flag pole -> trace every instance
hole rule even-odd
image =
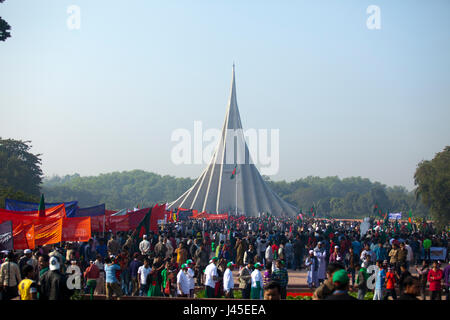
[[[237,216],[237,194],[238,196],[237,189],[237,178],[236,176],[236,180],[235,187],[236,193],[235,200],[236,198],[235,202],[236,200],[235,212],[235,216]],[[237,172],[236,173],[237,175]]]

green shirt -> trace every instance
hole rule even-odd
[[[431,247],[432,243],[430,239],[426,239],[423,241],[423,245],[424,249],[429,249]]]

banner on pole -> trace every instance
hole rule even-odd
[[[12,221],[4,221],[6,222],[0,224],[0,250],[13,250],[13,228]]]

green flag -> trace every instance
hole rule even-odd
[[[150,230],[150,220],[152,208],[150,208],[149,211],[144,217],[139,224],[136,229],[136,233],[135,237],[140,238],[142,238],[143,234],[148,235]],[[141,229],[143,228],[144,230]]]
[[[44,194],[41,194],[41,197],[38,210],[39,212],[38,216],[41,217],[45,217],[45,207]]]
[[[237,163],[234,168],[230,177],[230,179],[234,179],[236,175]]]
[[[389,216],[388,212],[386,212],[384,218],[384,226],[388,226],[389,224]]]
[[[412,220],[412,210],[410,209],[409,213],[408,222],[408,226],[407,226],[409,231],[412,231],[413,227],[412,226],[413,221]]]

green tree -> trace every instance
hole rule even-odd
[[[5,41],[9,36],[10,38],[10,33],[9,31],[11,28],[9,24],[4,20],[0,17],[0,41]],[[6,0],[0,0],[0,3],[2,3]]]
[[[40,154],[35,155],[30,152],[31,146],[29,141],[25,141],[9,139],[2,139],[0,136],[0,188],[3,189],[11,188],[7,193],[22,191],[25,195],[34,196],[40,196],[40,185],[42,181],[42,175]]]
[[[426,160],[419,163],[414,176],[416,188],[416,196],[422,201],[424,205],[428,207],[432,216],[436,221],[439,227],[443,227],[448,225],[450,220],[450,146],[446,146],[442,152],[437,153],[432,160]]]

